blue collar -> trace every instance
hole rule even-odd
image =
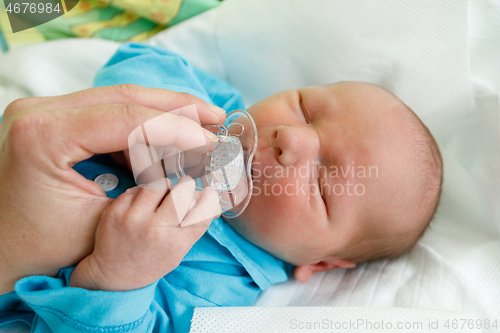
[[[293,267],[292,265],[281,260],[273,256],[262,249],[251,243],[240,235],[226,222],[221,217],[213,221],[207,232],[212,237],[221,245],[228,249],[238,262],[240,262],[261,290],[267,289],[270,285],[286,281]]]

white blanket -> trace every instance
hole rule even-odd
[[[339,270],[315,275],[307,285],[292,280],[272,287],[258,299],[256,306],[293,306],[384,307],[385,314],[391,314],[391,307],[423,309],[438,311],[463,311],[500,322],[500,166],[499,103],[500,81],[500,2],[493,0],[476,0],[468,3],[464,0],[427,0],[413,1],[383,0],[317,1],[313,2],[274,0],[225,0],[220,7],[182,23],[152,38],[152,44],[165,46],[184,55],[196,66],[229,81],[243,92],[246,103],[250,104],[277,91],[312,84],[323,84],[346,80],[361,80],[379,84],[393,91],[417,113],[431,129],[441,148],[445,166],[442,198],[437,214],[426,233],[411,252],[397,259],[368,263],[352,270]],[[0,110],[17,97],[57,95],[88,88],[96,71],[116,49],[117,44],[98,40],[77,39],[50,42],[25,48],[0,57]]]

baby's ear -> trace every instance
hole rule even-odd
[[[320,272],[333,270],[336,269],[341,269],[354,268],[357,264],[348,260],[336,258],[329,258],[316,263],[300,266],[296,266],[294,272],[295,279],[300,282],[304,283],[308,282],[312,275]]]

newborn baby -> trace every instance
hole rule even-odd
[[[393,94],[375,85],[356,82],[346,82],[326,86],[310,87],[278,93],[255,104],[247,110],[257,123],[259,144],[253,164],[259,171],[253,181],[262,189],[267,182],[267,195],[262,194],[253,197],[246,211],[237,219],[228,221],[241,235],[280,258],[295,265],[295,278],[306,283],[312,274],[336,268],[352,268],[357,264],[372,260],[398,256],[411,248],[423,233],[436,209],[441,185],[442,163],[437,145],[429,131],[412,111]],[[318,165],[316,175],[292,173],[287,178],[279,171],[284,167],[302,168]],[[282,190],[290,184],[290,195],[273,195],[279,191],[270,191],[277,183]],[[319,192],[309,185],[319,183]],[[305,184],[306,191],[297,190]]]
[[[8,316],[0,317],[0,324],[19,321],[31,324],[33,330],[39,332],[94,332],[98,330],[137,332],[187,332],[195,306],[251,306],[260,293],[271,285],[286,281],[292,273],[298,281],[307,282],[315,273],[336,269],[352,268],[367,261],[395,257],[411,249],[428,225],[437,207],[442,179],[442,162],[438,148],[431,134],[414,113],[393,94],[375,85],[356,82],[344,82],[325,86],[316,86],[286,91],[270,96],[247,109],[258,127],[258,145],[253,165],[254,194],[247,208],[238,218],[231,220],[216,219],[175,269],[153,284],[130,288],[113,288],[113,284],[134,283],[149,273],[132,266],[126,281],[110,281],[109,291],[80,289],[86,284],[81,279],[82,263],[76,267],[63,268],[57,277],[35,276],[22,279],[17,283],[15,292],[0,297],[0,311],[10,311]],[[218,78],[193,68],[180,56],[168,51],[139,44],[123,44],[115,55],[97,75],[94,85],[101,86],[127,83],[186,92],[197,96],[228,111],[245,108],[239,91]],[[133,176],[107,156],[100,155],[75,165],[74,169],[91,181],[101,174],[113,173],[119,180],[118,187],[107,192],[107,196],[123,198],[131,193],[123,191],[135,186]],[[100,225],[121,214],[128,207],[122,203],[111,205],[101,218]],[[122,242],[116,245],[131,253],[130,262],[141,260],[146,268],[150,258],[143,258]],[[169,253],[158,253],[157,259],[164,260]]]

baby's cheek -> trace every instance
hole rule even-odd
[[[281,209],[278,204],[280,198],[262,195],[252,196],[252,197],[248,206],[242,215],[242,218],[237,222],[242,225],[240,227],[245,230],[245,233],[259,238],[266,237],[272,230],[275,226],[276,218],[280,216]]]

